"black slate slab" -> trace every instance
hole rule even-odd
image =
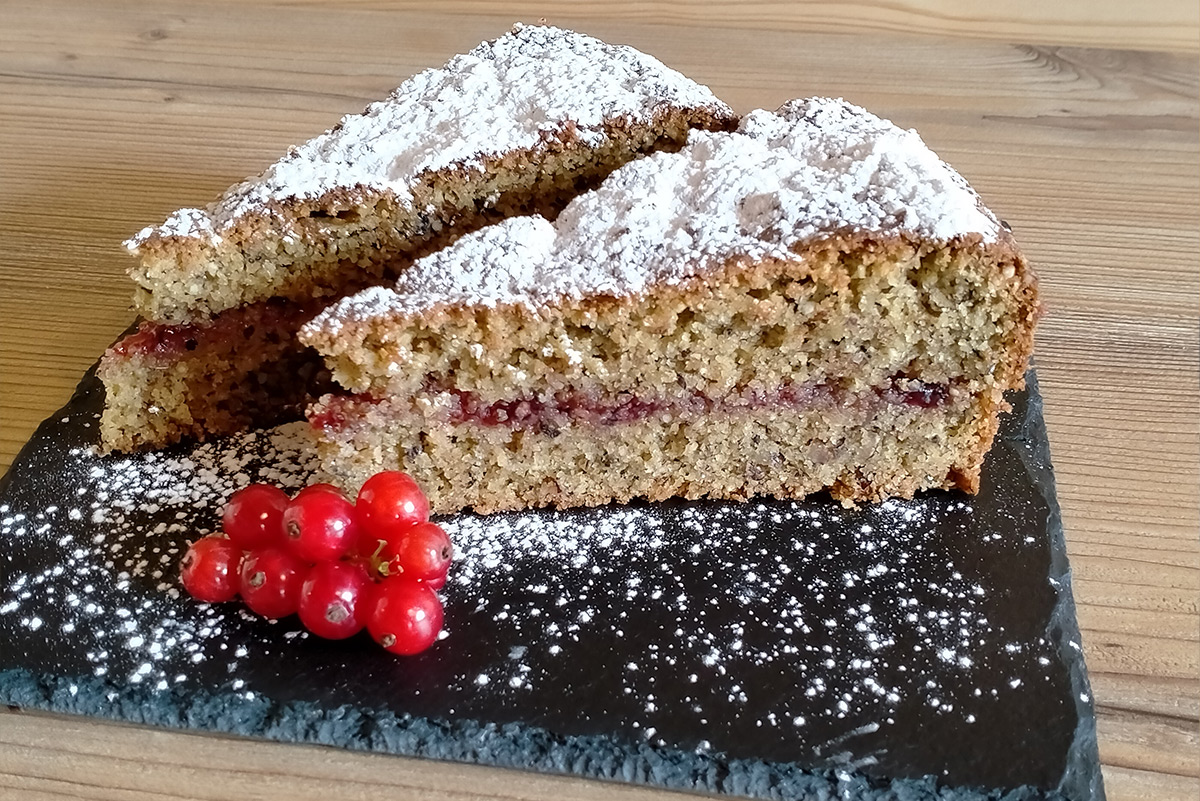
[[[304,635],[294,620],[264,622],[234,604],[211,607],[180,597],[174,572],[182,547],[213,528],[220,503],[238,486],[261,479],[298,487],[311,473],[296,425],[148,455],[100,457],[92,451],[103,390],[90,372],[68,405],[42,425],[0,483],[0,699],[7,704],[147,723],[757,797],[875,799],[1103,799],[1092,706],[1070,589],[1068,566],[1036,379],[1018,396],[986,465],[981,494],[940,493],[850,510],[831,502],[676,503],[446,519],[459,551],[445,594],[448,637],[424,655],[397,660],[362,638],[332,645]]]

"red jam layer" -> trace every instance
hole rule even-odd
[[[447,422],[458,425],[467,423],[488,426],[505,426],[515,429],[547,429],[573,422],[599,426],[623,424],[645,419],[666,411],[679,416],[694,417],[720,411],[786,408],[798,409],[839,406],[863,401],[832,384],[788,384],[770,392],[746,389],[717,399],[700,393],[674,399],[642,398],[630,394],[606,395],[567,391],[548,398],[523,398],[483,404],[473,393],[452,389],[434,391],[449,397]],[[885,388],[877,388],[866,395],[867,402],[932,409],[946,406],[950,397],[950,385],[934,384],[897,376]],[[309,422],[316,429],[336,434],[362,417],[368,408],[380,404],[383,399],[363,394],[334,396],[324,401],[321,411],[310,415]]]
[[[277,298],[229,310],[201,323],[189,324],[165,324],[142,320],[136,331],[124,337],[108,349],[107,356],[121,358],[145,356],[161,361],[177,360],[188,353],[213,348],[227,348],[260,334],[273,332],[290,334],[295,331],[323,308],[324,302],[300,304]]]

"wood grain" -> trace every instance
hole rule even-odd
[[[247,3],[90,4],[51,0],[5,7],[0,38],[0,467],[6,466],[37,423],[65,401],[79,376],[131,318],[120,240],[179,206],[199,204],[414,73],[503,30],[517,16],[587,21],[588,33],[641,47],[709,85],[741,111],[808,94],[842,95],[920,131],[932,147],[960,169],[1010,224],[1041,275],[1048,311],[1039,333],[1037,357],[1066,525],[1086,657],[1093,676],[1105,773],[1111,800],[1195,798],[1200,789],[1200,509],[1200,354],[1198,58],[1178,30],[1196,4],[1135,4],[1141,21],[1123,18],[1125,4],[1105,3],[1088,19],[1082,3],[1013,5],[1022,14],[1000,20],[993,4],[881,3],[855,3],[852,14],[825,4],[746,3],[734,18],[715,4],[516,3],[498,15],[490,5],[454,0],[435,14],[414,3],[291,4],[287,9]],[[651,798],[665,793],[485,769],[140,729],[92,721],[0,712],[0,798],[315,797],[332,793],[364,798],[420,793],[433,798]],[[955,37],[880,35],[877,31],[934,32]],[[1083,41],[1127,49],[1093,49],[1055,45]],[[1132,46],[1184,52],[1140,52]]]
[[[556,776],[522,773],[502,769],[345,751],[326,747],[292,745],[145,729],[122,724],[12,712],[0,712],[0,797],[75,799],[246,799],[283,797],[294,801],[418,798],[430,801],[464,801],[468,799],[586,801],[603,798],[618,801],[663,801],[683,798],[682,794],[614,783],[584,782]],[[220,766],[219,782],[212,782],[213,766]]]
[[[489,0],[444,0],[437,6],[442,13],[469,14],[496,14],[499,7],[513,20],[531,21],[543,17],[555,24],[588,25],[603,21],[649,24],[699,24],[720,30],[759,29],[817,33],[867,32],[871,33],[930,34],[1008,42],[1105,47],[1121,49],[1153,49],[1195,51],[1200,45],[1200,7],[1188,0],[1161,0],[1133,3],[1116,0],[1012,0],[1002,3],[980,0],[858,0],[838,3],[825,0],[745,0],[735,3],[704,0],[673,2],[630,0],[594,0],[568,3],[533,0],[508,0],[501,5]],[[429,7],[420,0],[348,0],[353,8],[404,12]],[[325,0],[292,0],[286,5],[303,8],[321,5]]]

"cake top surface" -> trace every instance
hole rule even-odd
[[[393,192],[401,203],[412,203],[412,182],[424,172],[461,167],[482,167],[486,158],[541,145],[547,140],[573,134],[590,146],[604,141],[606,120],[647,121],[665,108],[705,108],[729,117],[733,112],[707,89],[632,47],[611,45],[578,33],[547,26],[517,25],[508,33],[451,59],[445,66],[417,74],[360,114],[348,115],[335,128],[295,148],[259,176],[235,185],[206,209],[186,208],[174,212],[162,225],[145,228],[125,244],[134,251],[151,237],[215,238],[245,215],[265,211],[278,202],[318,198],[331,191],[361,188]]]
[[[748,114],[735,133],[693,131],[685,148],[677,153],[658,153],[622,166],[593,191],[574,199],[553,224],[540,217],[512,218],[464,237],[453,245],[416,262],[393,288],[374,288],[346,298],[319,315],[308,327],[335,335],[346,321],[364,321],[379,315],[416,314],[443,304],[482,305],[523,304],[534,308],[557,299],[636,294],[662,282],[676,283],[739,257],[795,259],[792,247],[824,234],[849,231],[904,233],[939,241],[978,235],[984,242],[996,241],[1001,227],[963,178],[928,149],[916,132],[900,128],[842,100],[816,98],[789,102],[774,113],[760,110]]]

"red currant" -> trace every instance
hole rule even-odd
[[[283,525],[286,532],[288,547],[300,558],[308,562],[335,561],[350,552],[358,542],[358,527],[355,517],[355,507],[338,489],[321,489],[321,485],[315,485],[299,493],[289,504],[283,514]]]
[[[447,574],[443,573],[442,575],[434,578],[424,580],[423,583],[431,589],[436,590],[440,590],[447,584]]]
[[[365,600],[373,586],[363,565],[346,562],[323,562],[314,566],[303,583],[300,593],[298,612],[300,620],[309,631],[320,637],[328,639],[342,639],[352,636],[364,627],[365,619],[361,613],[367,605]]]
[[[335,493],[344,497],[344,494],[340,488],[330,483],[319,483],[306,486],[299,491],[296,496],[297,498],[308,494],[319,492],[330,492]]]
[[[181,562],[181,578],[183,586],[192,597],[204,602],[215,603],[233,600],[238,594],[238,570],[243,551],[227,538],[216,536],[209,536],[192,543]]]
[[[257,614],[272,619],[285,617],[297,611],[301,586],[308,571],[308,566],[286,548],[270,547],[248,553],[243,560],[240,572],[240,593],[247,606]]]
[[[282,515],[288,504],[287,495],[277,487],[265,484],[252,484],[233,494],[223,511],[222,519],[224,532],[240,549],[249,550],[279,545],[284,541]]]
[[[416,654],[430,647],[436,640],[443,624],[443,611],[441,603],[434,591],[424,584],[402,577],[392,577],[383,580],[371,595],[367,609],[366,624],[371,637],[391,653],[406,655]]]
[[[428,520],[429,512],[428,501],[416,482],[404,472],[386,471],[374,475],[363,484],[358,494],[356,506],[363,537],[359,549],[366,555],[374,554],[378,546],[378,541],[395,542],[411,526]]]
[[[381,573],[388,575],[402,574],[413,579],[427,581],[445,576],[451,563],[453,548],[449,537],[441,527],[431,522],[424,522],[411,527],[397,540],[389,541],[381,551]]]

